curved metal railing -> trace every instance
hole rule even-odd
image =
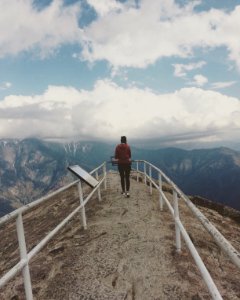
[[[162,211],[164,202],[166,204],[171,213],[173,217],[175,222],[176,244],[176,250],[181,252],[181,234],[201,274],[204,281],[207,286],[212,298],[217,300],[222,299],[221,295],[202,260],[197,251],[189,236],[180,219],[179,214],[178,202],[180,198],[182,199],[205,228],[210,234],[218,245],[228,256],[235,265],[240,269],[240,254],[224,237],[215,227],[198,209],[189,199],[177,186],[174,182],[169,179],[167,175],[158,168],[152,164],[144,160],[135,160],[136,163],[137,179],[138,182],[138,174],[141,173],[144,177],[144,181],[146,185],[148,180],[149,182],[150,194],[152,194],[152,185],[159,191],[159,198],[160,210]],[[162,180],[164,180],[172,187],[173,195],[173,208],[166,196],[163,192],[162,187]],[[158,185],[152,175],[152,170],[154,170],[157,172],[158,180]],[[143,173],[139,169],[139,163],[143,163]]]
[[[29,262],[61,229],[81,210],[83,226],[85,230],[87,227],[85,211],[85,207],[88,202],[91,198],[95,192],[97,192],[99,201],[101,201],[101,195],[100,188],[103,183],[106,190],[106,163],[104,163],[89,173],[95,175],[98,180],[99,178],[99,171],[102,171],[102,175],[97,186],[91,191],[85,199],[83,198],[82,185],[80,180],[77,180],[58,190],[50,194],[20,208],[5,216],[0,219],[0,226],[6,223],[11,220],[16,220],[16,225],[18,241],[20,253],[20,261],[13,267],[2,277],[0,279],[0,288],[1,288],[21,271],[22,271],[26,298],[28,300],[32,300],[33,298],[30,274],[29,267]],[[27,212],[31,208],[35,207],[50,199],[60,193],[75,185],[79,186],[78,187],[80,205],[76,208],[59,224],[42,239],[31,251],[27,253],[27,250],[23,222],[23,213]]]
[[[99,183],[89,194],[84,200],[81,181],[77,180],[62,188],[52,193],[16,210],[0,219],[0,226],[12,219],[16,219],[16,224],[18,240],[20,252],[20,261],[0,279],[0,288],[4,286],[9,280],[22,270],[23,274],[26,299],[33,300],[29,266],[29,262],[48,242],[52,237],[56,235],[58,231],[64,227],[68,221],[72,219],[81,210],[83,226],[86,230],[87,227],[85,211],[85,206],[92,197],[95,192],[97,192],[99,201],[101,201],[101,193],[100,188],[103,183],[106,190],[106,161],[89,174],[94,174]],[[180,219],[179,214],[178,201],[182,199],[205,228],[211,235],[220,248],[225,252],[236,266],[240,269],[240,254],[221,234],[187,197],[161,170],[152,164],[144,160],[136,160],[132,162],[136,165],[137,182],[141,173],[145,184],[149,184],[150,194],[153,192],[153,185],[159,192],[159,199],[160,211],[164,210],[162,205],[166,204],[173,217],[175,224],[175,229],[176,251],[181,252],[181,238],[183,238],[190,252],[213,299],[218,300],[222,298],[212,278],[197,251]],[[44,238],[27,254],[22,215],[30,209],[50,199],[54,196],[68,189],[74,185],[78,186],[80,205],[73,211]],[[173,207],[164,193],[162,187],[163,181],[167,182],[172,188],[173,198]],[[153,170],[157,173],[157,178],[152,175]],[[101,170],[101,180],[98,179]],[[141,171],[139,164],[141,164]]]

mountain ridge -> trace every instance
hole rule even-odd
[[[79,164],[88,171],[92,169],[104,161],[109,160],[110,156],[113,155],[115,146],[97,141],[87,141],[63,143],[43,141],[38,139],[31,139],[17,140],[5,139],[0,141],[0,215],[11,211],[12,206],[15,208],[22,204],[26,204],[67,183],[72,179],[71,175],[66,171],[69,164]],[[197,195],[232,207],[240,210],[240,187],[238,187],[238,178],[240,178],[240,152],[224,147],[209,149],[203,149],[187,150],[176,148],[164,148],[156,150],[140,149],[132,146],[132,155],[133,159],[143,159],[149,161],[161,169],[182,189],[185,194],[192,195]]]

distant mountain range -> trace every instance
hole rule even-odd
[[[115,145],[108,144],[97,142],[86,142],[56,143],[43,141],[36,139],[27,139],[23,140],[0,140],[0,216],[23,204],[30,202],[63,185],[70,180],[70,176],[66,166],[73,164],[78,164],[87,170],[92,169],[102,162],[110,159],[110,156],[114,154]],[[148,160],[163,170],[186,194],[193,195],[198,195],[240,210],[240,153],[227,148],[205,149],[189,151],[175,148],[169,148],[154,150],[139,149],[132,147],[132,153],[133,159],[143,159]]]
[[[235,151],[227,148],[203,149],[189,151],[175,148],[166,148],[142,154],[145,158],[160,168],[183,190],[185,194],[192,195],[198,195],[206,198],[240,210],[240,152]]]

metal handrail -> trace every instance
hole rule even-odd
[[[31,300],[33,299],[29,266],[29,262],[48,242],[58,231],[64,227],[69,220],[71,220],[81,209],[83,228],[87,229],[85,210],[86,205],[96,191],[98,194],[98,198],[101,202],[101,195],[100,188],[103,183],[106,190],[106,161],[89,173],[94,174],[98,180],[100,169],[103,175],[98,184],[89,194],[84,200],[81,181],[77,180],[58,190],[50,194],[20,208],[0,219],[0,226],[12,219],[16,219],[16,223],[18,239],[20,251],[20,261],[3,276],[0,280],[0,288],[4,286],[9,280],[15,277],[18,272],[23,271],[24,284],[26,299]],[[152,185],[159,191],[159,197],[160,211],[163,207],[164,202],[170,211],[175,222],[176,244],[177,251],[181,252],[181,235],[194,259],[203,279],[206,284],[211,295],[214,300],[221,300],[222,298],[206,267],[198,253],[180,219],[178,209],[178,200],[181,198],[192,211],[205,228],[211,235],[219,246],[223,249],[237,267],[240,267],[240,254],[221,234],[176,185],[158,168],[152,164],[144,160],[134,160],[137,166],[137,181],[139,181],[139,174],[143,175],[145,184],[149,181],[150,194],[152,194]],[[22,215],[28,210],[48,200],[54,196],[68,189],[74,185],[78,186],[80,205],[73,211],[44,238],[27,254]],[[173,208],[162,189],[162,178],[172,187],[173,193]],[[152,175],[152,170],[156,171],[158,175],[158,185]],[[143,172],[139,170],[139,163],[143,163]],[[147,166],[150,171],[147,173]]]
[[[56,195],[66,190],[75,185],[80,181],[78,180],[75,181],[51,193],[46,196],[39,198],[39,199],[32,202],[23,206],[4,216],[0,218],[0,226],[9,221],[12,219],[16,219],[19,214],[22,213],[22,214],[29,210],[30,209],[37,206],[42,203]]]
[[[152,164],[144,160],[136,160],[137,166],[137,172],[143,174],[145,185],[149,180],[150,194],[152,194],[152,185],[154,185],[159,192],[160,209],[162,210],[163,200],[166,204],[168,208],[173,216],[175,222],[176,240],[176,247],[177,251],[181,251],[181,240],[180,231],[185,241],[188,248],[194,259],[196,264],[209,291],[213,299],[219,300],[223,298],[222,297],[213,280],[197,251],[189,236],[180,219],[178,211],[178,196],[184,201],[204,227],[211,235],[216,242],[238,268],[240,268],[240,254],[222,235],[214,226],[198,209],[178,187],[158,168]],[[173,195],[174,207],[172,207],[169,201],[165,195],[162,190],[162,177],[171,186],[173,191]],[[158,185],[152,177],[152,168],[158,173]],[[139,171],[138,163],[143,163],[143,172]],[[149,169],[149,174],[147,174],[147,165]],[[138,182],[138,176],[137,179]]]
[[[167,183],[171,185],[173,189],[186,204],[198,219],[213,238],[218,245],[229,257],[234,264],[240,269],[240,254],[226,239],[206,217],[200,211],[190,200],[177,186],[174,182],[170,180],[168,176],[162,171],[158,168],[150,163],[148,163],[148,164],[163,176]]]
[[[95,173],[98,178],[99,169],[100,171],[102,168],[102,173],[103,175],[97,186],[96,186],[84,200],[83,197],[81,181],[77,180],[58,190],[29,204],[26,205],[3,217],[0,220],[0,226],[7,222],[13,219],[16,219],[16,223],[17,231],[20,253],[20,261],[13,267],[3,276],[0,279],[0,288],[2,288],[9,280],[13,278],[21,271],[23,272],[24,283],[26,299],[28,300],[32,300],[33,298],[31,282],[29,267],[29,263],[32,258],[47,244],[49,240],[55,236],[57,232],[63,228],[81,209],[82,215],[83,227],[87,229],[86,222],[85,207],[88,202],[96,191],[98,191],[98,199],[101,200],[100,188],[103,183],[106,190],[106,163],[104,163],[99,166],[90,172],[90,174]],[[24,213],[30,209],[48,200],[54,196],[68,189],[77,184],[78,186],[80,202],[80,205],[73,211],[45,237],[28,253],[27,253],[22,215]]]

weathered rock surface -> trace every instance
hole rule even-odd
[[[211,299],[206,287],[194,262],[183,241],[183,248],[180,254],[175,253],[175,226],[171,215],[166,206],[161,213],[159,209],[159,196],[155,188],[151,197],[149,193],[149,188],[141,182],[131,181],[131,198],[124,198],[120,193],[119,175],[115,173],[108,173],[107,191],[102,190],[102,201],[98,202],[97,196],[90,200],[86,209],[88,229],[84,230],[81,224],[80,213],[36,256],[30,264],[34,298],[39,300],[80,299],[141,299],[169,300],[180,299]],[[184,224],[222,295],[224,299],[240,300],[240,271],[225,256],[202,226],[180,200],[180,216]],[[25,215],[24,220],[28,250],[32,248],[51,230],[79,204],[77,189],[74,187]],[[1,231],[0,250],[0,276],[15,264],[19,258],[14,224],[9,223],[5,232]],[[206,208],[199,208],[209,218],[238,251],[240,250],[239,224],[213,210]],[[20,275],[1,290],[0,299],[25,299],[21,276]],[[171,194],[167,193],[167,197],[171,200]]]

